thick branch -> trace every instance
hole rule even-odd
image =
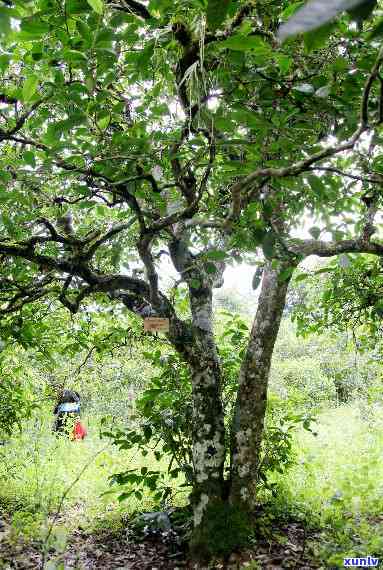
[[[291,239],[284,242],[289,251],[296,255],[306,257],[310,255],[316,255],[322,257],[329,257],[345,253],[366,253],[378,255],[383,255],[383,245],[381,244],[369,241],[367,242],[361,238],[351,239],[338,241],[328,242],[320,240],[309,240]]]
[[[85,287],[78,292],[73,301],[67,297],[67,292],[74,276],[70,275],[66,280],[64,284],[63,288],[59,296],[59,300],[72,314],[76,314],[78,312],[81,302],[94,291],[92,286]]]
[[[159,280],[155,265],[153,259],[151,251],[152,239],[152,234],[148,233],[144,233],[144,234],[140,236],[140,240],[137,245],[141,260],[144,264],[149,282],[150,290],[150,300],[152,304],[156,307],[160,304],[159,293]]]

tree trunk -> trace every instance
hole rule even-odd
[[[241,514],[233,510],[227,500],[227,484],[224,480],[224,470],[226,454],[224,415],[221,392],[221,367],[213,332],[212,315],[212,289],[222,284],[223,263],[215,263],[215,274],[206,273],[203,266],[190,252],[182,240],[176,238],[168,245],[174,265],[188,284],[190,304],[192,316],[192,331],[189,343],[181,345],[177,342],[173,344],[190,366],[192,381],[193,415],[193,464],[195,477],[191,499],[194,516],[194,526],[190,544],[192,557],[205,562],[216,555],[226,555],[247,540],[248,528],[243,526]]]
[[[197,558],[208,559],[214,551],[216,520],[222,504],[224,481],[225,443],[225,433],[223,408],[221,396],[221,370],[212,328],[212,290],[208,287],[200,287],[196,289],[190,288],[190,297],[193,320],[194,346],[189,348],[189,363],[191,368],[193,404],[193,458],[195,479],[192,495],[192,501],[194,516],[194,529],[191,544],[192,554]]]
[[[231,475],[230,502],[244,512],[248,512],[254,507],[256,486],[260,462],[260,455],[267,399],[267,391],[271,360],[285,304],[287,291],[290,277],[286,277],[286,271],[293,266],[292,262],[281,262],[277,268],[273,268],[270,262],[266,264],[263,274],[261,291],[259,297],[258,306],[247,349],[240,373],[235,415],[232,428]]]

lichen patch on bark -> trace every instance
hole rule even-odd
[[[200,499],[197,505],[195,505],[194,510],[194,526],[197,527],[201,524],[203,516],[203,514],[209,502],[209,498],[207,494],[201,494]]]

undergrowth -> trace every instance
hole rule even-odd
[[[275,475],[277,494],[268,500],[267,508],[274,517],[299,520],[309,529],[316,529],[315,536],[310,547],[313,554],[327,567],[342,566],[344,557],[372,555],[383,558],[383,458],[381,453],[383,442],[383,423],[381,410],[376,407],[356,403],[331,409],[320,414],[314,435],[303,430],[297,433],[294,444],[298,461],[286,475]],[[0,517],[6,513],[11,524],[13,540],[22,535],[23,540],[45,540],[51,525],[50,546],[57,549],[67,540],[68,533],[79,527],[89,533],[105,528],[120,529],[124,521],[136,512],[152,510],[154,503],[149,491],[140,501],[133,495],[121,503],[117,501],[118,490],[111,494],[108,479],[111,473],[130,467],[151,466],[150,456],[134,456],[131,451],[119,450],[104,440],[99,439],[97,426],[92,426],[84,442],[73,442],[53,435],[50,430],[51,418],[47,412],[29,424],[22,434],[15,435],[8,444],[0,447]],[[79,474],[84,468],[82,476],[76,481]]]
[[[151,461],[150,455],[143,457],[133,453],[118,449],[106,440],[99,438],[98,426],[94,425],[84,441],[71,441],[65,437],[56,435],[51,432],[52,419],[48,411],[26,426],[23,432],[15,435],[4,445],[0,447],[0,517],[12,513],[11,520],[14,533],[22,534],[24,538],[43,539],[53,519],[58,526],[64,522],[69,531],[81,526],[85,530],[91,531],[99,528],[118,527],[122,517],[140,510],[150,510],[154,505],[149,493],[139,501],[134,495],[122,503],[117,500],[118,490],[113,493],[109,483],[109,476],[116,470],[150,465]]]
[[[319,416],[316,437],[303,431],[298,436],[296,442],[298,462],[288,473],[286,477],[278,479],[278,497],[273,500],[275,509],[290,509],[305,518],[305,525],[317,528],[320,532],[317,539],[311,546],[315,555],[327,566],[343,566],[343,558],[372,555],[382,558],[383,554],[383,424],[381,408],[360,404],[346,405],[328,410]]]

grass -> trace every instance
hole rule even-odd
[[[39,539],[59,508],[62,496],[70,489],[65,498],[58,520],[65,515],[65,524],[69,530],[79,526],[91,529],[107,525],[118,525],[122,517],[138,510],[150,510],[153,506],[153,501],[149,494],[140,502],[133,496],[122,503],[118,503],[117,496],[121,490],[116,488],[116,493],[105,493],[112,490],[107,479],[112,473],[143,466],[154,467],[154,461],[149,455],[145,458],[117,448],[98,436],[98,427],[93,425],[86,440],[73,442],[63,437],[57,437],[51,433],[52,417],[47,413],[38,418],[7,444],[0,449],[0,511],[14,511],[13,522],[16,531]],[[84,474],[73,484],[83,468]]]
[[[383,558],[383,426],[382,409],[377,406],[368,407],[364,404],[356,404],[327,410],[319,416],[316,437],[306,432],[299,433],[296,443],[298,463],[283,480],[279,480],[280,501],[289,502],[292,507],[304,513],[310,523],[322,529],[320,540],[313,545],[315,553],[328,566],[343,566],[343,557],[372,555]]]
[[[381,407],[356,404],[326,410],[318,417],[317,436],[304,432],[298,434],[295,443],[298,462],[287,475],[278,479],[279,494],[274,507],[301,513],[309,525],[321,529],[312,549],[327,567],[342,566],[344,557],[371,555],[383,558],[383,416]],[[131,452],[119,450],[98,437],[98,427],[92,424],[88,438],[82,442],[74,442],[54,436],[51,432],[51,416],[47,413],[38,419],[7,445],[0,448],[0,509],[13,513],[12,527],[15,536],[44,539],[66,489],[70,488],[52,534],[54,541],[65,540],[60,533],[65,525],[67,532],[79,527],[89,531],[106,527],[119,528],[122,519],[138,510],[145,511],[153,509],[153,499],[147,494],[141,502],[133,496],[120,504],[115,494],[104,494],[109,490],[108,475],[136,466],[153,468],[158,465],[149,457],[132,456]],[[88,466],[82,477],[70,487],[84,466]]]

